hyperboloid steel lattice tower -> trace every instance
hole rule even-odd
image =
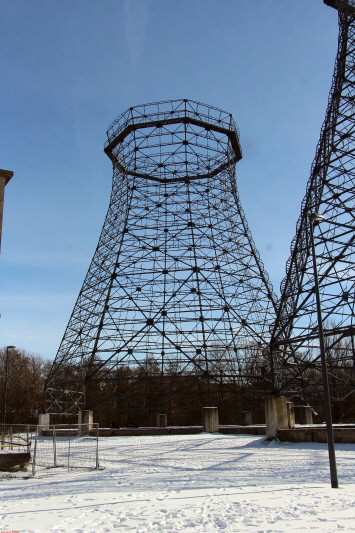
[[[236,186],[235,165],[242,158],[237,128],[231,115],[216,108],[188,100],[178,100],[132,107],[110,125],[105,151],[113,162],[113,182],[110,204],[97,247],[49,376],[46,388],[49,412],[73,412],[82,407],[91,408],[109,388],[117,398],[117,409],[127,401],[132,406],[169,410],[169,405],[159,406],[166,398],[190,389],[195,379],[204,404],[214,402],[209,396],[216,380],[245,386],[258,358],[265,358],[275,314],[272,289],[252,239],[239,199]],[[147,386],[140,402],[131,387],[134,381]]]
[[[297,231],[291,245],[291,255],[287,263],[286,276],[281,286],[281,300],[272,342],[274,357],[275,392],[284,392],[295,399],[321,396],[323,388],[322,381],[315,288],[314,267],[312,261],[311,232],[310,214],[317,213],[323,215],[325,220],[314,227],[314,237],[320,290],[321,308],[328,364],[329,380],[334,407],[344,405],[345,401],[352,400],[355,383],[354,316],[355,292],[355,120],[355,2],[351,0],[324,0],[324,3],[338,10],[339,26],[338,51],[326,115],[297,225]]]

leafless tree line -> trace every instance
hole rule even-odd
[[[25,350],[12,348],[8,350],[4,347],[0,351],[0,422],[2,423],[4,419],[4,409],[6,404],[6,414],[5,419],[8,424],[19,423],[37,423],[38,417],[38,413],[43,411],[43,389],[46,375],[50,367],[50,363],[46,361],[38,355],[30,353]],[[8,363],[6,366],[6,359],[8,359]]]
[[[196,367],[184,365],[175,360],[166,361],[163,372],[160,359],[151,357],[134,366],[123,364],[109,371],[95,373],[87,388],[87,407],[93,410],[95,420],[102,426],[155,426],[157,413],[166,413],[170,425],[195,425],[201,423],[202,406],[218,406],[221,424],[237,424],[241,422],[242,411],[251,411],[255,423],[264,423],[264,398],[272,392],[272,384],[269,353],[257,345],[251,345],[232,352],[217,344],[210,349],[207,366],[203,359]],[[6,347],[0,350],[0,423],[4,418],[5,388],[6,381],[6,423],[36,423],[40,412],[45,412],[44,386],[51,364],[38,355],[16,349],[9,350],[6,376]],[[328,369],[334,422],[355,423],[355,363],[352,339],[339,340],[327,337]],[[314,409],[315,422],[324,420],[322,379],[320,366],[313,348],[294,355],[282,371],[282,381],[290,381],[288,399],[299,405],[311,405]],[[85,365],[79,369],[71,368],[65,369],[65,380],[80,388],[85,374]],[[70,420],[61,418],[59,422],[66,422]]]

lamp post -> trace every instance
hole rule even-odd
[[[316,213],[309,213],[310,225],[310,233],[314,275],[314,287],[316,298],[319,340],[323,382],[324,403],[327,433],[328,451],[330,471],[331,483],[332,488],[338,488],[338,480],[335,453],[331,408],[326,358],[323,327],[321,307],[319,288],[318,276],[314,238],[314,227],[326,219],[323,215]]]
[[[10,349],[14,349],[17,347],[13,346],[7,346],[6,349],[5,369],[4,384],[4,388],[3,409],[3,429],[5,429],[6,417],[6,410],[7,394],[7,390],[8,370],[9,350]]]

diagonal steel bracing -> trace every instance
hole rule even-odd
[[[354,262],[355,256],[355,82],[355,3],[351,0],[325,0],[325,3],[338,10],[339,24],[338,51],[326,115],[297,225],[297,231],[291,246],[291,254],[287,263],[286,276],[281,285],[281,298],[272,341],[275,391],[292,394],[295,399],[313,396],[322,393],[322,384],[316,303],[314,288],[314,272],[312,264],[309,213],[321,213],[326,220],[315,227],[314,234],[321,298],[322,315],[333,400],[343,401],[355,388],[354,324],[355,278]]]
[[[238,196],[234,166],[241,157],[238,132],[231,115],[213,107],[187,100],[178,100],[133,107],[123,114],[110,126],[105,150],[113,164],[113,183],[109,207],[97,247],[47,381],[48,412],[74,412],[79,406],[92,407],[102,390],[118,390],[112,384],[124,374],[127,383],[157,377],[152,395],[172,395],[178,390],[186,392],[188,380],[194,379],[205,392],[204,403],[213,403],[212,384],[217,381],[235,388],[248,386],[252,374],[261,379],[259,365],[266,365],[271,328],[275,318],[275,299],[266,273],[255,246]],[[128,395],[128,383],[119,394]],[[184,385],[174,387],[172,377]],[[149,408],[148,394],[143,404]]]

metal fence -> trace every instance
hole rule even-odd
[[[83,424],[34,426],[26,425],[12,425],[0,426],[0,470],[3,477],[11,475],[16,476],[29,476],[46,475],[67,472],[79,469],[99,469],[99,453],[98,424]]]

